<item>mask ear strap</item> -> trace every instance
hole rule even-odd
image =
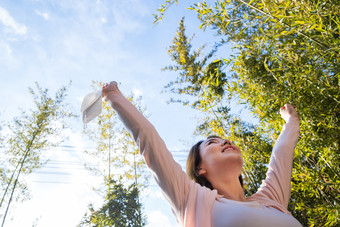
[[[108,85],[108,83],[105,83],[102,88],[102,98],[104,93],[103,91]]]

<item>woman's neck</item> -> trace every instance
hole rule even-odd
[[[218,194],[223,195],[223,197],[228,199],[243,202],[247,201],[246,200],[243,189],[237,177],[237,180],[223,181],[216,182],[212,183],[213,188],[217,190],[218,192]]]

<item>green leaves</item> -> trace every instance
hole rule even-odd
[[[147,225],[146,224],[145,218],[142,212],[142,205],[139,199],[139,190],[135,184],[132,184],[126,187],[120,180],[116,181],[110,178],[106,183],[109,187],[105,194],[105,201],[103,205],[97,210],[94,209],[92,204],[89,205],[89,213],[86,213],[81,222],[78,226],[98,226],[96,227],[115,226],[138,227]]]
[[[219,60],[209,61],[214,55],[217,50],[224,42],[218,43],[207,55],[203,55],[204,46],[196,50],[192,51],[192,47],[190,43],[191,39],[188,39],[185,33],[184,18],[181,19],[178,30],[168,51],[168,52],[172,59],[176,64],[164,68],[163,70],[178,71],[179,75],[175,81],[171,81],[165,88],[167,91],[171,91],[172,93],[188,95],[196,98],[196,100],[189,101],[187,100],[183,101],[183,104],[190,105],[194,108],[198,108],[206,110],[212,108],[211,104],[215,99],[219,99],[223,96],[224,92],[223,88],[227,82],[225,73],[221,70],[226,66],[225,61]]]
[[[91,172],[103,177],[104,181],[101,190],[105,196],[105,201],[100,209],[94,210],[92,206],[89,206],[90,214],[86,214],[81,222],[80,226],[145,226],[145,219],[142,214],[142,205],[139,201],[139,191],[146,187],[148,183],[149,173],[144,171],[144,161],[132,136],[119,119],[118,115],[107,102],[103,102],[102,113],[98,116],[96,124],[85,129],[84,132],[88,137],[96,143],[96,150],[88,151],[84,152],[93,157],[93,162],[95,167],[86,166]],[[139,109],[139,111],[145,114],[145,107],[141,106],[142,101],[141,97],[135,97],[131,94],[128,98],[130,102]],[[97,90],[103,87],[103,83],[99,82],[93,82],[94,89]]]
[[[95,125],[87,127],[84,132],[88,137],[96,143],[96,150],[90,151],[84,151],[93,157],[93,161],[97,163],[96,168],[86,167],[92,172],[104,177],[111,179],[118,179],[123,176],[130,183],[136,183],[138,180],[138,186],[142,187],[147,185],[148,174],[142,174],[144,166],[144,160],[139,154],[137,145],[136,145],[132,136],[119,119],[119,117],[107,102],[103,102],[102,112],[98,117]],[[135,97],[132,95],[127,98],[142,112],[145,112],[145,108],[141,106],[141,97]],[[96,90],[102,88],[102,83],[98,82],[93,82],[93,85]]]
[[[193,52],[190,39],[186,39],[184,26],[182,20],[172,46],[170,55],[174,63],[170,70],[175,69],[179,73],[174,81],[170,82],[166,88],[178,95],[177,101],[190,105],[204,114],[194,134],[207,135],[216,134],[237,141],[244,152],[246,181],[248,185],[248,193],[254,192],[264,175],[272,145],[281,129],[283,122],[278,113],[279,108],[288,102],[296,106],[301,120],[301,137],[297,148],[292,179],[293,184],[290,211],[305,226],[335,226],[337,217],[335,210],[340,210],[339,185],[340,159],[339,148],[340,134],[339,121],[340,105],[339,101],[340,53],[340,21],[339,17],[340,5],[335,1],[292,1],[254,0],[250,1],[238,0],[216,1],[210,4],[204,1],[193,4],[190,9],[196,12],[201,24],[199,28],[209,33],[213,29],[222,41],[211,50],[210,54],[204,55],[202,50],[210,52],[204,47]],[[230,99],[245,104],[258,120],[258,125],[247,124],[230,112]],[[234,55],[218,58],[214,55],[217,49],[226,43],[233,43]],[[183,61],[178,57],[183,53],[190,60]],[[184,43],[177,42],[181,36]]]
[[[169,7],[175,3],[177,4],[178,2],[178,0],[166,0],[161,6],[161,7],[157,9],[158,14],[153,14],[154,18],[154,24],[156,24],[162,20],[164,16],[166,9],[167,11]]]
[[[14,118],[12,123],[8,125],[9,133],[4,140],[4,159],[8,161],[1,171],[2,184],[1,185],[2,197],[0,207],[7,202],[7,207],[4,213],[3,222],[4,224],[7,212],[12,200],[14,196],[21,197],[28,197],[26,185],[20,181],[19,176],[23,174],[29,174],[35,169],[39,168],[45,164],[41,159],[42,150],[57,146],[63,139],[62,131],[67,126],[64,119],[75,116],[67,109],[67,105],[63,103],[66,96],[67,87],[64,86],[58,90],[53,99],[48,94],[48,89],[43,89],[36,82],[36,89],[28,88],[34,100],[35,108],[27,112],[22,112],[21,116]],[[21,189],[21,192],[17,194],[14,193],[16,188]]]

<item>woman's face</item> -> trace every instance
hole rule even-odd
[[[219,177],[221,176],[225,178],[226,176],[238,177],[240,173],[242,168],[243,162],[241,151],[239,147],[232,144],[229,140],[225,140],[217,137],[213,137],[205,140],[200,146],[200,150],[201,162],[199,168],[204,170],[204,175],[209,181],[213,181],[212,177]]]

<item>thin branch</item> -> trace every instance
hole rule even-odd
[[[289,23],[284,22],[281,20],[279,20],[275,17],[269,13],[264,12],[263,10],[259,9],[248,3],[242,0],[237,0],[244,4],[257,11],[271,18],[272,18],[278,22],[290,28],[291,28],[291,25],[287,24]],[[297,30],[296,32],[306,38],[324,48],[328,51],[330,48],[326,45],[308,36],[308,35],[303,32]]]
[[[12,180],[14,176],[16,171],[18,168],[20,164],[20,162],[18,162],[18,163],[12,174],[12,176],[11,176],[5,191],[2,198],[0,203],[0,207],[1,207],[4,201],[6,195],[11,183],[12,183]]]
[[[5,222],[8,211],[13,197],[14,193],[18,180],[20,174],[26,159],[28,155],[31,150],[32,149],[30,149],[32,145],[34,140],[41,130],[42,125],[39,125],[39,129],[33,134],[33,138],[30,141],[27,147],[27,149],[23,158],[20,164],[20,169],[18,171],[14,185],[12,189],[11,195],[9,200],[7,206],[3,219],[1,227],[3,227]]]

